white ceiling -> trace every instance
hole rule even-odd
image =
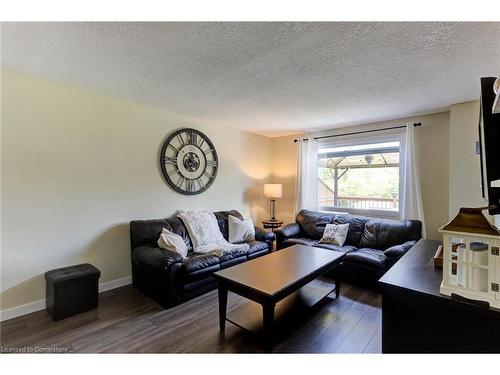
[[[500,75],[500,23],[288,23],[2,23],[1,38],[2,66],[8,69],[84,88],[97,93],[159,107],[209,125],[223,125],[271,136],[372,122],[446,110],[451,104],[479,98],[479,77]]]

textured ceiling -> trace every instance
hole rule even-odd
[[[165,109],[204,124],[229,126],[271,136],[295,132],[316,130],[391,119],[447,109],[450,104],[479,98],[479,77],[500,75],[500,23],[3,23],[1,39],[2,66],[8,69],[84,88],[101,94]]]

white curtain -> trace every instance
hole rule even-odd
[[[403,152],[401,153],[403,170],[402,183],[402,195],[400,211],[402,219],[414,219],[422,222],[422,238],[426,238],[425,226],[421,192],[420,181],[417,162],[415,155],[415,146],[414,135],[415,131],[413,123],[407,123],[403,146]]]
[[[317,164],[318,156],[318,142],[312,138],[307,139],[301,139],[297,141],[298,152],[297,173],[296,177],[295,212],[296,215],[301,209],[317,210],[318,208],[317,192],[318,170]]]

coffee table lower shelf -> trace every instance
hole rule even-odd
[[[314,280],[276,304],[274,318],[274,327],[278,329],[291,322],[299,316],[309,312],[329,295],[335,292],[337,285],[333,288],[324,286],[324,283]],[[227,321],[241,328],[254,333],[263,333],[263,317],[262,304],[249,300],[247,302],[235,309],[227,313],[226,320]]]

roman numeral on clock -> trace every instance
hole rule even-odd
[[[182,189],[183,184],[186,179],[184,176],[179,176],[181,177],[178,181],[176,185],[177,185],[177,187]]]
[[[167,147],[169,147],[175,151],[175,153],[178,153],[179,151],[180,150],[175,147],[170,143],[169,144],[168,142]]]
[[[177,168],[167,173],[168,177],[169,177],[175,174],[180,174],[179,170]]]
[[[192,131],[191,130],[190,135],[189,144],[197,146],[198,141],[198,137],[197,133],[196,133]]]
[[[215,150],[213,149],[210,149],[203,151],[206,156],[207,154],[212,152]]]
[[[181,133],[177,134],[177,140],[178,138],[180,145],[181,143],[181,147],[185,145],[186,144],[181,134],[179,134]]]
[[[192,192],[196,191],[195,190],[194,181],[195,180],[189,179],[186,180],[186,185],[187,191]]]
[[[165,157],[165,164],[168,164],[177,165],[177,158]]]
[[[199,145],[196,146],[199,147],[201,149],[203,145],[205,142],[205,141],[202,137]]]

